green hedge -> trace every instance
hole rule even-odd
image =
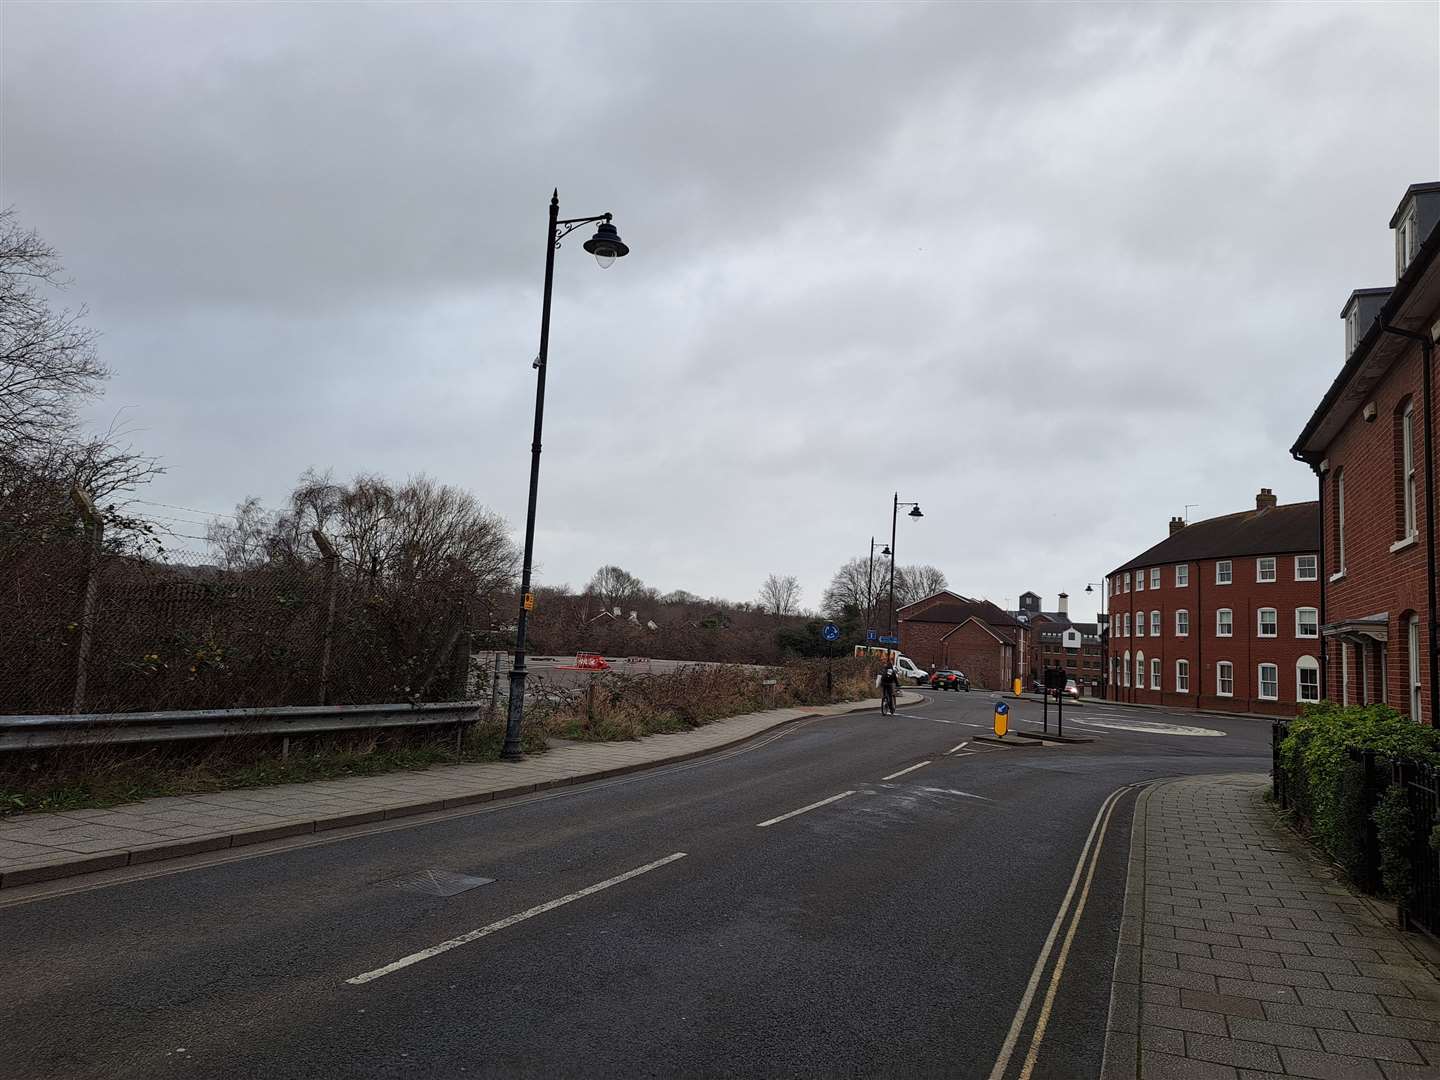
[[[1353,880],[1362,881],[1367,827],[1372,821],[1378,832],[1383,890],[1392,897],[1405,898],[1413,878],[1410,865],[1414,827],[1399,788],[1386,789],[1367,823],[1362,765],[1349,757],[1349,749],[1374,751],[1381,780],[1389,775],[1392,760],[1400,757],[1440,766],[1440,735],[1434,728],[1418,725],[1386,705],[1342,707],[1329,702],[1305,706],[1279,747],[1279,766],[1284,773],[1286,794],[1299,823],[1309,831],[1312,841],[1338,863]]]

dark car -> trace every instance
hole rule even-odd
[[[938,670],[930,676],[930,683],[931,689],[944,690],[962,690],[967,692],[971,689],[969,680],[963,672],[956,670]]]

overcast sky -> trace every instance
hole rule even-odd
[[[892,492],[923,504],[923,521],[900,521],[899,560],[939,565],[956,591],[1006,601],[1029,588],[1089,615],[1084,585],[1164,536],[1171,514],[1203,518],[1246,508],[1263,485],[1287,502],[1314,498],[1313,476],[1287,450],[1342,361],[1341,305],[1351,290],[1394,282],[1390,217],[1407,184],[1440,178],[1440,31],[1436,4],[934,5],[341,5],[25,4],[10,0],[3,19],[3,199],[59,249],[115,373],[95,421],[121,418],[168,469],[145,499],[218,513],[250,494],[275,507],[305,468],[429,475],[471,490],[523,531],[547,201],[558,184],[563,217],[610,212],[633,254],[602,272],[574,236],[558,251],[537,547],[543,583],[581,586],[600,563],[617,563],[656,587],[751,599],[768,572],[797,574],[812,605],[837,565],[889,531]],[[177,531],[203,534],[203,514],[152,506]]]

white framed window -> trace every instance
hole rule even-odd
[[[1135,591],[1137,592],[1145,590],[1145,572],[1142,570],[1135,573]]]
[[[1158,691],[1162,689],[1162,664],[1160,658],[1152,658],[1151,663],[1150,680],[1151,678],[1150,689]]]
[[[1180,564],[1175,566],[1174,571],[1174,577],[1175,587],[1180,588],[1188,587],[1188,564]]]
[[[1146,636],[1146,624],[1145,613],[1142,611],[1136,613],[1134,624],[1134,637],[1142,637]]]
[[[1396,230],[1396,269],[1397,279],[1403,274],[1413,259],[1418,246],[1418,234],[1416,209],[1413,205]]]
[[[1125,572],[1123,576],[1123,589],[1127,594],[1130,590],[1131,580],[1131,576],[1130,572]]]
[[[1256,560],[1256,582],[1273,582],[1277,580],[1276,557],[1263,557]]]
[[[1157,567],[1150,570],[1150,587],[1152,590],[1159,589],[1161,584],[1161,569]]]
[[[1403,537],[1408,538],[1417,536],[1415,456],[1414,449],[1414,408],[1412,400],[1406,404],[1401,420],[1401,472],[1403,508]]]
[[[1180,637],[1187,637],[1189,633],[1189,610],[1181,609],[1175,612],[1175,636]]]
[[[1145,658],[1143,652],[1137,652],[1135,659],[1135,684],[1137,688],[1143,688],[1145,684]]]
[[[1341,665],[1341,705],[1347,707],[1350,703],[1350,678],[1349,661],[1350,647],[1342,641],[1339,646]]]
[[[1161,614],[1159,610],[1155,610],[1150,613],[1150,637],[1161,637]]]
[[[1297,701],[1304,702],[1320,701],[1319,668],[1319,663],[1314,657],[1306,655],[1301,657],[1297,662],[1296,668],[1297,676]]]
[[[1408,620],[1407,633],[1407,682],[1410,718],[1418,723],[1422,721],[1421,702],[1420,658],[1420,622],[1418,614],[1412,614]]]
[[[1259,667],[1259,698],[1266,700],[1278,700],[1278,666],[1271,663],[1261,663]]]
[[[1216,562],[1215,567],[1215,583],[1218,585],[1228,585],[1232,583],[1232,564],[1231,560],[1221,560]]]
[[[1266,607],[1258,609],[1257,615],[1257,636],[1264,638],[1273,638],[1278,636],[1278,614],[1276,609]]]
[[[1318,579],[1318,555],[1301,555],[1295,557],[1294,576],[1295,581],[1313,581]]]
[[[1228,608],[1217,609],[1216,618],[1216,636],[1221,637],[1231,637],[1233,633],[1233,611]]]
[[[1110,680],[1112,684],[1118,684],[1120,679],[1119,671],[1120,665],[1120,661],[1118,657],[1111,656],[1110,661]]]
[[[1113,578],[1107,577],[1106,582],[1107,598],[1114,596],[1114,583]]]
[[[1319,638],[1318,615],[1318,609],[1311,607],[1302,607],[1295,610],[1296,628],[1295,632],[1297,638]]]
[[[1176,661],[1176,691],[1180,693],[1188,693],[1189,689],[1189,661],[1181,659]]]
[[[1216,671],[1217,677],[1217,695],[1225,697],[1233,696],[1234,687],[1233,670],[1233,664],[1228,661],[1220,661],[1217,665]]]
[[[1131,684],[1130,667],[1131,655],[1128,650],[1124,652],[1123,665],[1123,685],[1128,688]]]
[[[1131,636],[1131,614],[1127,611],[1123,616],[1123,636],[1127,637]]]
[[[1353,353],[1357,340],[1358,318],[1358,303],[1352,305],[1345,321],[1345,354],[1347,358]]]

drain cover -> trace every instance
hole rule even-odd
[[[493,882],[491,878],[472,876],[439,869],[427,869],[413,874],[387,880],[383,884],[399,889],[439,897],[448,897]]]

